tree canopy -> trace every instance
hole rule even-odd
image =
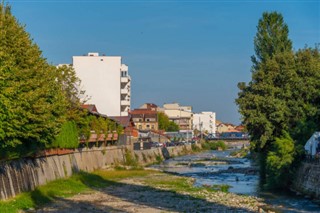
[[[32,40],[28,34],[11,13],[10,7],[1,3],[0,8],[0,72],[1,82],[0,86],[1,110],[0,124],[1,122],[0,139],[1,147],[5,147],[9,146],[14,147],[20,144],[30,144],[35,143],[40,146],[52,142],[59,131],[64,120],[63,116],[66,111],[66,100],[63,94],[61,86],[57,81],[56,69],[47,63],[38,47]]]
[[[159,129],[164,130],[168,132],[172,132],[179,131],[179,126],[175,123],[174,122],[169,120],[169,118],[166,114],[162,112],[158,112],[158,121]]]
[[[262,180],[268,181],[268,177],[274,177],[274,168],[278,168],[278,172],[281,173],[285,171],[280,165],[275,166],[276,161],[270,160],[281,158],[281,156],[275,156],[280,153],[274,151],[274,147],[288,148],[287,153],[293,158],[297,156],[299,144],[303,143],[306,138],[310,136],[310,131],[303,130],[303,125],[307,125],[315,130],[320,126],[315,125],[319,118],[319,95],[320,88],[319,79],[320,69],[319,50],[317,46],[314,48],[305,48],[296,52],[292,51],[292,43],[288,37],[289,33],[288,26],[284,23],[282,15],[276,12],[264,13],[258,24],[257,33],[254,39],[254,46],[255,54],[252,58],[252,78],[248,85],[242,82],[238,84],[240,91],[236,100],[239,107],[239,111],[242,115],[242,119],[251,137],[252,150],[260,154],[261,172]],[[292,146],[280,144],[289,141],[287,133],[289,133],[294,142]],[[290,151],[292,147],[296,152]],[[293,163],[292,159],[288,164]],[[269,178],[273,182],[276,180]],[[286,164],[285,167],[291,167]],[[278,175],[279,178],[284,176]]]

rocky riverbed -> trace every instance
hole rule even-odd
[[[265,206],[262,200],[256,197],[240,195],[218,191],[214,191],[208,187],[197,187],[193,186],[194,178],[177,176],[170,174],[155,172],[143,177],[136,177],[124,179],[117,181],[109,187],[92,189],[92,191],[84,193],[68,198],[57,198],[55,202],[36,210],[32,209],[25,212],[118,212],[209,212],[257,212],[262,211],[261,207]]]

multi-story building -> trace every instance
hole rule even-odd
[[[177,103],[172,103],[168,104],[164,104],[162,109],[161,107],[159,110],[164,112],[169,118],[169,120],[173,121],[174,122],[179,126],[180,130],[192,130],[193,117],[192,108],[191,106],[181,106]]]
[[[73,56],[73,66],[78,77],[80,78],[82,89],[86,92],[86,96],[89,97],[88,103],[95,104],[101,113],[110,116],[127,116],[131,105],[130,89],[131,83],[131,79],[128,73],[128,65],[122,64],[122,60],[121,56],[111,56],[99,55],[99,53],[88,53],[87,55],[81,56]]]
[[[216,132],[216,116],[215,112],[203,112],[199,113],[195,113],[193,116],[193,129],[196,129],[202,132],[207,132],[211,134],[215,134]]]
[[[135,124],[136,128],[137,128],[140,130],[158,130],[158,125],[157,106],[154,104],[145,104],[140,107],[140,108],[130,111],[130,114],[132,119]]]

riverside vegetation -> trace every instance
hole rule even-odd
[[[295,176],[295,171],[305,154],[303,146],[315,131],[319,131],[320,115],[320,58],[319,45],[313,47],[307,47],[294,51],[292,42],[289,38],[289,29],[281,14],[276,12],[264,12],[258,23],[257,30],[254,40],[254,48],[255,54],[251,57],[252,61],[252,79],[248,84],[241,82],[238,84],[239,92],[236,102],[239,107],[239,111],[242,115],[242,120],[250,136],[252,154],[256,156],[260,166],[260,178],[262,185],[268,188],[289,188]]]

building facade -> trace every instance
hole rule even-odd
[[[179,126],[180,130],[192,130],[193,122],[193,118],[192,107],[190,106],[181,106],[177,103],[170,103],[168,104],[164,104],[162,109],[161,107],[159,110],[165,113],[169,118],[169,120],[173,121],[174,122]]]
[[[76,75],[81,79],[81,89],[85,91],[86,95],[89,99],[87,102],[96,105],[100,113],[110,116],[127,116],[131,106],[131,79],[128,73],[128,65],[122,64],[122,60],[121,56],[106,56],[104,55],[100,56],[99,53],[88,53],[87,55],[81,56],[73,56],[73,68],[75,69]]]
[[[130,113],[132,119],[135,124],[136,128],[139,130],[152,130],[157,131],[158,129],[158,124],[157,105],[148,103],[143,105],[140,108],[132,110]]]
[[[210,134],[215,134],[216,132],[216,116],[215,112],[203,112],[199,113],[195,113],[193,116],[193,129],[196,129],[202,132],[207,132]]]

